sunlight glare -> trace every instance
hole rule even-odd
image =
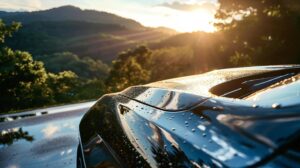
[[[188,32],[199,31],[212,32],[216,31],[216,29],[213,24],[214,17],[211,14],[204,10],[195,10],[197,11],[181,12],[176,12],[176,15],[173,15],[170,19],[169,27],[173,28],[178,31],[181,32]]]

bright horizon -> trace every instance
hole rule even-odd
[[[135,0],[102,0],[101,2],[96,0],[59,0],[61,1],[53,0],[2,0],[0,3],[0,10],[11,11],[18,11],[23,10],[30,11],[43,10],[66,5],[72,5],[84,9],[92,9],[100,11],[104,11],[135,20],[148,27],[166,27],[174,29],[179,32],[188,32],[199,31],[212,32],[216,30],[213,25],[215,12],[218,8],[217,0],[152,0],[139,0],[138,2]]]

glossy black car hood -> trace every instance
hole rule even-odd
[[[157,88],[146,86],[135,86],[137,87],[132,87],[122,92],[121,95],[147,105],[160,109],[170,111],[179,111],[188,109],[206,100],[207,100],[208,97],[206,97],[194,94],[183,92],[179,90],[174,90],[162,88]]]
[[[109,162],[117,167],[216,167],[258,167],[268,163],[281,153],[286,151],[286,144],[292,142],[299,135],[300,121],[299,113],[300,109],[299,104],[284,104],[280,108],[274,107],[267,101],[262,101],[256,106],[252,105],[257,102],[253,101],[215,96],[209,92],[210,88],[227,81],[267,72],[294,68],[294,66],[271,66],[269,67],[257,67],[214,71],[206,74],[174,79],[129,88],[122,92],[103,96],[90,110],[81,121],[80,128],[80,134],[83,152],[87,165],[104,165]]]
[[[148,105],[154,107],[164,110],[171,111],[180,111],[188,109],[214,96],[209,90],[215,86],[230,81],[244,77],[256,75],[274,71],[277,71],[296,68],[300,66],[259,66],[255,67],[233,68],[227,69],[217,70],[199,75],[196,75],[166,80],[139,86],[130,87],[122,92],[120,94],[128,98],[133,99],[140,102]]]

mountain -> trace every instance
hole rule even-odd
[[[95,23],[110,24],[115,24],[120,25],[126,27],[130,29],[143,29],[144,27],[139,23],[131,19],[124,18],[110,13],[97,11],[95,10],[83,10],[77,7],[73,6],[61,6],[63,7],[59,7],[41,11],[27,12],[0,12],[0,18],[6,21],[7,22],[16,21],[21,22],[24,24],[26,24],[39,21],[82,21]]]
[[[118,53],[129,48],[142,44],[161,40],[176,34],[177,32],[171,29],[162,27],[158,28],[151,28],[142,26],[141,24],[133,20],[124,18],[113,14],[91,10],[82,10],[79,8],[71,6],[65,6],[42,11],[28,12],[6,12],[0,11],[0,18],[9,23],[12,21],[18,21],[22,23],[22,28],[10,38],[6,40],[7,45],[12,48],[17,50],[28,51],[35,57],[43,57],[43,55],[50,55],[59,52],[71,52],[81,57],[89,57],[109,63],[117,57]]]

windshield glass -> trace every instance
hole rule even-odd
[[[251,95],[256,94],[260,91],[270,87],[274,85],[277,86],[277,84],[290,78],[295,76],[299,73],[300,69],[298,68],[291,68],[293,69],[288,69],[278,70],[260,73],[247,76],[236,79],[229,80],[214,86],[208,91],[215,96],[226,97],[231,98],[246,99]]]
[[[259,103],[261,105],[265,105],[274,104],[280,105],[284,105],[286,106],[300,104],[300,74],[298,74],[292,77],[281,81],[266,88],[252,94],[244,98],[244,99]]]

